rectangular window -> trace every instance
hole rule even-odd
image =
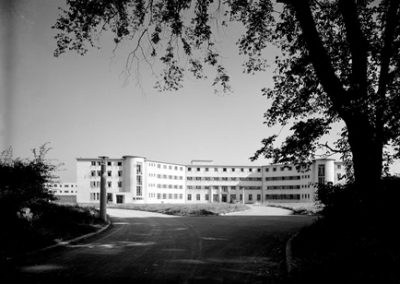
[[[226,172],[228,170],[225,168],[223,168],[223,172]]]
[[[94,177],[96,175],[96,171],[91,171],[91,176]]]
[[[205,171],[208,172],[209,170],[209,168],[205,168]]]
[[[191,168],[189,166],[188,171],[191,171]]]
[[[209,199],[209,194],[205,194],[205,200],[208,201]]]
[[[121,188],[122,186],[122,182],[120,180],[118,183],[118,187]]]
[[[325,165],[318,165],[318,176],[325,176]]]
[[[261,194],[257,194],[257,201],[261,201]]]
[[[118,176],[121,177],[122,175],[122,171],[118,171]]]
[[[117,162],[118,166],[122,166],[122,162],[118,162],[118,164]]]
[[[248,196],[248,200],[251,201],[252,201],[252,194],[249,194]]]
[[[192,198],[192,196],[193,195],[189,194],[188,193],[187,198],[190,202]]]
[[[231,190],[236,190],[236,186],[231,186]]]
[[[112,186],[112,182],[108,181],[110,182],[107,182],[108,189],[109,188],[113,187]]]
[[[168,194],[164,193],[163,192],[162,199],[167,199],[167,195]]]
[[[96,166],[96,162],[94,161],[92,161],[91,164],[92,166]]]
[[[200,201],[200,194],[196,194],[196,200],[199,201]]]
[[[107,166],[111,166],[113,164],[110,162],[111,161],[107,162]]]
[[[111,177],[112,176],[112,172],[111,171],[107,171],[107,176]]]

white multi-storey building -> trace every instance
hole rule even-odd
[[[193,160],[190,165],[185,165],[148,160],[144,157],[132,156],[124,156],[120,158],[106,160],[106,178],[107,200],[112,203],[196,203],[245,201],[245,203],[264,202],[310,202],[314,201],[315,186],[319,183],[338,183],[344,178],[344,168],[342,162],[337,162],[333,159],[320,159],[314,160],[309,168],[299,169],[292,165],[240,166],[214,165],[210,160]],[[77,158],[77,183],[78,187],[77,202],[98,202],[100,195],[100,158]]]

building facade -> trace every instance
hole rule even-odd
[[[196,160],[192,161],[190,165],[186,165],[148,160],[144,157],[134,156],[124,156],[120,158],[111,158],[106,161],[106,185],[108,202],[113,203],[196,203],[229,202],[261,203],[268,202],[313,202],[315,197],[315,188],[318,183],[330,183],[334,184],[342,182],[345,173],[343,164],[332,159],[317,159],[313,161],[310,167],[299,169],[292,165],[238,166],[214,165],[212,161]],[[78,188],[77,201],[82,203],[91,202],[99,202],[100,194],[101,158],[77,158],[77,184]]]
[[[56,198],[57,201],[65,203],[77,203],[77,201],[78,187],[76,183],[56,182],[54,183],[49,183],[45,185],[47,189],[50,193],[53,193]]]

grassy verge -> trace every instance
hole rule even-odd
[[[300,215],[316,215],[320,212],[320,207],[314,203],[267,203],[267,206],[281,208],[291,210],[293,211],[293,214]]]
[[[154,212],[171,215],[182,216],[205,216],[225,214],[225,213],[241,211],[248,209],[247,205],[239,204],[217,203],[207,204],[109,204],[108,207],[112,208],[116,208],[137,210]]]
[[[105,224],[98,218],[98,212],[93,208],[84,208],[76,206],[70,206],[51,203],[44,203],[37,207],[28,209],[12,222],[4,222],[0,235],[1,246],[0,249],[0,258],[14,257],[28,252],[89,233],[96,231]]]

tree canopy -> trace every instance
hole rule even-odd
[[[125,40],[132,40],[136,43],[127,60],[127,68],[137,56],[157,58],[165,65],[158,87],[162,90],[175,90],[182,86],[185,70],[182,55],[186,55],[187,69],[197,78],[204,78],[204,66],[209,65],[215,68],[216,74],[213,85],[220,84],[226,91],[229,87],[229,77],[221,61],[216,45],[215,23],[225,26],[233,22],[241,22],[245,28],[237,43],[239,53],[245,55],[244,70],[249,73],[263,71],[267,68],[263,52],[270,44],[278,47],[283,54],[275,58],[274,86],[262,90],[263,94],[272,100],[272,104],[265,114],[265,121],[268,126],[291,123],[293,133],[277,148],[274,135],[263,140],[263,147],[254,154],[253,159],[263,155],[277,162],[304,162],[311,159],[318,147],[324,147],[331,153],[336,151],[352,158],[355,180],[361,186],[373,188],[378,184],[382,174],[382,167],[385,147],[390,146],[395,150],[391,158],[400,158],[400,68],[400,14],[398,0],[251,0],[218,0],[66,0],[67,8],[62,11],[54,27],[58,31],[56,57],[70,49],[84,55],[90,47],[96,46],[100,34],[105,31],[111,32],[116,45]],[[345,124],[341,137],[334,145],[320,145],[320,138],[331,131],[331,124],[340,121]]]

